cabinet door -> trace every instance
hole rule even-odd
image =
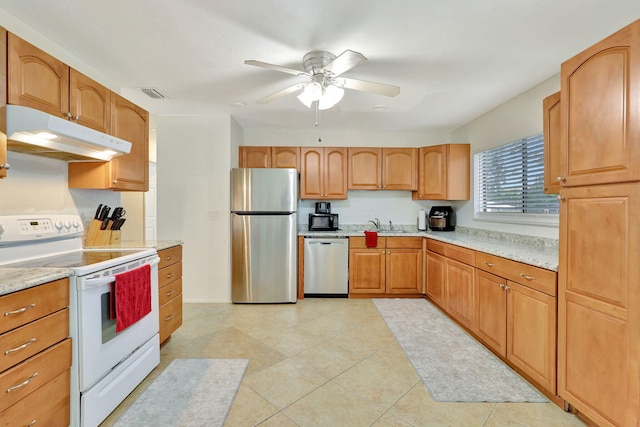
[[[424,147],[419,149],[419,159],[420,163],[419,170],[418,199],[438,200],[445,199],[446,195],[446,176],[447,172],[446,149],[446,145],[437,145],[439,146]]]
[[[23,40],[13,34],[8,33],[8,73],[7,77],[8,91],[8,103],[34,108],[48,113],[58,117],[66,117],[69,112],[69,69],[67,65]]]
[[[271,167],[276,168],[291,168],[300,169],[300,147],[271,147]]]
[[[325,155],[324,184],[324,199],[347,199],[347,148],[325,148],[324,157]]]
[[[563,176],[561,161],[561,144],[560,137],[561,139],[560,91],[543,99],[543,118],[544,140],[544,193],[549,194],[558,194],[560,186],[557,178]]]
[[[348,148],[348,189],[361,190],[377,190],[382,189],[382,158],[383,148]]]
[[[640,223],[637,216],[640,211],[640,183],[585,187],[561,188],[560,233],[558,291],[558,394],[598,425],[636,425],[638,421],[638,398],[640,391],[640,374],[638,365],[640,344],[640,270],[638,262],[640,258]]]
[[[386,190],[404,190],[415,191],[418,187],[418,149],[414,148],[384,148],[382,152],[382,177],[383,179],[382,188]]]
[[[148,148],[148,112],[118,95],[112,93],[111,106],[111,119],[112,129],[111,134],[133,143],[129,154],[114,158],[111,162],[113,170],[112,179],[113,188],[118,190],[139,191],[148,191],[148,167],[149,163]]]
[[[385,293],[385,249],[350,249],[349,254],[349,293]]]
[[[447,300],[446,311],[468,328],[473,331],[475,330],[475,309],[474,286],[474,276],[475,268],[470,266],[447,258],[446,264],[447,286]]]
[[[640,21],[636,21],[563,63],[561,67],[561,98],[562,132],[561,136],[563,155],[566,160],[566,169],[562,186],[575,186],[640,180]]]
[[[323,199],[324,177],[323,171],[324,169],[324,154],[323,149],[301,147],[301,162],[300,169],[301,173],[300,182],[300,199]]]
[[[476,269],[476,313],[477,317],[476,328],[476,332],[483,342],[497,353],[504,357],[507,355],[507,300],[505,291],[507,282],[504,278]]]
[[[265,146],[239,146],[239,168],[267,168],[271,167],[271,147]]]
[[[422,273],[422,249],[387,249],[386,258],[386,293],[413,294],[420,294],[422,287],[421,281]]]
[[[111,132],[111,91],[105,87],[73,69],[70,69],[70,85],[69,90],[71,119],[80,124],[107,134]]]
[[[507,284],[507,359],[554,395],[556,391],[556,298],[510,281]]]
[[[427,296],[435,303],[444,309],[446,306],[446,291],[447,287],[446,276],[446,258],[430,251],[427,252],[427,268],[426,291]]]

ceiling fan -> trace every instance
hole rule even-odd
[[[343,88],[373,93],[392,97],[398,95],[400,91],[399,87],[391,85],[343,77],[340,75],[368,59],[360,53],[350,50],[346,50],[338,56],[326,51],[313,51],[304,55],[302,63],[304,70],[295,69],[267,63],[255,60],[245,60],[245,64],[261,67],[306,78],[306,81],[293,85],[256,101],[260,104],[268,103],[276,99],[299,90],[304,90],[298,96],[299,100],[309,108],[317,101],[316,107],[321,110],[331,108],[341,100],[344,93]]]

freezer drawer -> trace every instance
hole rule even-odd
[[[296,214],[280,215],[243,215],[232,213],[232,302],[237,303],[279,303],[290,302],[295,303],[297,299],[297,227]]]
[[[342,296],[346,297],[348,294],[348,267],[349,247],[348,238],[305,238],[304,243],[304,294],[311,296]]]

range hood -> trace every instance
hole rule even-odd
[[[131,143],[122,139],[89,128],[69,120],[63,119],[29,107],[7,104],[6,109],[6,132],[9,149],[26,153],[69,160],[101,160],[108,161],[118,155],[128,154],[131,149]]]

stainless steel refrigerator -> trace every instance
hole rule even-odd
[[[231,170],[231,215],[232,237],[232,302],[237,303],[295,303],[297,299],[297,221],[298,175],[296,169],[256,168],[237,168]]]

